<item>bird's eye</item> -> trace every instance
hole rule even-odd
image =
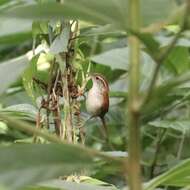
[[[99,78],[100,77],[96,76],[96,80],[99,80]]]

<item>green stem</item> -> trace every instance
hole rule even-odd
[[[143,108],[149,101],[151,98],[152,93],[157,80],[160,68],[163,63],[167,58],[170,53],[175,46],[178,40],[181,36],[182,32],[186,29],[186,23],[188,19],[190,12],[189,14],[190,4],[190,0],[186,0],[186,6],[184,14],[184,16],[180,25],[180,29],[178,33],[175,36],[169,45],[165,50],[163,53],[161,53],[159,57],[153,57],[153,58],[157,65],[156,65],[149,88],[148,87],[148,91],[145,97],[141,107]]]
[[[150,178],[152,179],[154,176],[154,171],[156,167],[158,158],[158,155],[160,151],[161,145],[162,142],[164,137],[167,130],[165,129],[160,129],[158,134],[157,139],[155,150],[155,152],[152,163],[150,170]]]
[[[128,40],[129,42],[130,58],[129,56],[130,62],[130,70],[129,77],[130,75],[129,88],[128,111],[128,141],[129,157],[128,164],[129,184],[130,190],[141,190],[142,188],[141,180],[140,157],[140,137],[139,133],[140,133],[139,127],[140,111],[139,107],[140,103],[139,98],[139,78],[140,72],[139,74],[140,68],[140,43],[138,39],[134,36],[130,36]],[[132,30],[138,32],[140,28],[140,1],[138,0],[129,0],[129,26],[130,24]]]
[[[142,107],[149,102],[151,96],[153,91],[154,85],[155,87],[156,82],[159,72],[160,68],[162,64],[166,59],[173,48],[177,42],[182,32],[182,30],[180,30],[176,35],[170,44],[166,49],[160,56],[161,57],[155,58],[154,59],[154,60],[156,63],[157,64],[154,71],[151,82],[150,81],[150,85],[148,89],[147,95],[145,97],[144,101],[142,105]]]

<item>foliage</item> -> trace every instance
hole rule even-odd
[[[15,189],[39,190],[60,189],[82,189],[113,190],[126,188],[128,183],[132,189],[131,181],[134,176],[130,172],[131,156],[137,154],[136,158],[132,157],[138,167],[138,155],[140,155],[142,182],[144,190],[172,188],[180,189],[190,186],[189,136],[190,98],[190,70],[190,38],[189,34],[190,22],[190,1],[166,0],[141,0],[137,14],[142,16],[132,17],[130,0],[105,0],[101,1],[93,0],[59,0],[2,0],[0,4],[0,87],[0,153],[0,189],[4,190]],[[86,91],[91,87],[91,83],[87,81],[90,72],[100,73],[106,77],[110,86],[110,109],[106,115],[106,119],[109,130],[109,142],[103,139],[99,130],[101,124],[97,118],[89,119],[84,104],[85,98],[79,95],[86,95]],[[141,153],[137,148],[140,139]],[[134,64],[134,60],[138,62],[139,57],[139,66]],[[133,6],[138,10],[138,3]],[[139,27],[135,26],[139,20]]]

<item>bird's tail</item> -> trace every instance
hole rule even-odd
[[[107,143],[107,144],[111,150],[114,150],[114,148],[111,143],[110,140],[109,135],[108,128],[106,124],[105,118],[103,117],[101,117],[101,119],[103,127],[103,134],[105,139]]]
[[[106,140],[107,140],[109,136],[108,135],[108,130],[105,119],[104,117],[101,117],[101,119],[103,127],[103,134]]]

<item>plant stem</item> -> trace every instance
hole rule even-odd
[[[68,142],[72,143],[74,135],[73,134],[74,130],[73,132],[72,112],[72,107],[71,96],[69,87],[71,80],[72,74],[71,61],[72,57],[71,56],[72,54],[70,50],[71,50],[71,46],[73,47],[73,43],[71,44],[71,42],[68,42],[68,52],[64,53],[65,52],[60,53],[62,56],[65,62],[65,69],[63,73],[62,74],[63,89],[64,105],[64,122],[63,120],[64,129],[67,130],[64,132],[63,130],[62,137],[63,139],[64,137],[66,132],[66,137]],[[61,24],[64,26],[63,30],[67,28],[70,32],[70,37],[72,36],[71,27],[71,26],[70,22],[66,21]]]
[[[151,95],[152,95],[153,89],[155,85],[159,72],[160,68],[162,64],[166,59],[173,48],[177,42],[182,32],[182,30],[180,30],[173,39],[169,46],[167,48],[160,56],[161,57],[155,58],[154,59],[155,63],[156,61],[156,66],[153,74],[152,79],[150,83],[150,86],[149,86],[147,94],[142,105],[142,107],[146,104],[147,104],[150,99]]]
[[[183,132],[181,138],[179,145],[178,151],[177,154],[177,159],[180,160],[181,158],[182,153],[184,145],[185,139],[185,132]]]
[[[160,68],[162,64],[166,59],[174,47],[180,37],[182,32],[185,30],[186,24],[187,21],[190,13],[189,14],[190,4],[190,0],[186,0],[186,7],[185,9],[184,16],[181,23],[180,24],[180,29],[178,33],[175,36],[169,45],[165,50],[163,53],[161,53],[159,57],[153,57],[153,58],[157,65],[156,65],[149,88],[148,87],[148,91],[145,97],[141,107],[144,107],[149,101],[153,91],[153,89],[155,85],[159,72]]]
[[[150,172],[150,178],[152,179],[154,176],[154,171],[157,164],[158,156],[161,146],[162,141],[165,134],[167,130],[166,129],[162,129],[162,131],[159,131],[159,133],[157,137],[156,147],[155,148],[155,152],[151,167]]]
[[[140,138],[139,131],[140,133],[139,122],[140,117],[139,102],[139,81],[140,53],[140,43],[138,39],[134,36],[130,36],[128,40],[129,42],[130,58],[129,56],[130,62],[130,70],[129,77],[130,75],[129,88],[128,111],[128,139],[129,159],[128,166],[129,172],[128,170],[129,178],[129,184],[130,190],[140,190],[142,189],[141,185],[140,152]],[[140,28],[140,1],[138,0],[129,0],[129,26],[130,24],[132,30],[138,32]]]

